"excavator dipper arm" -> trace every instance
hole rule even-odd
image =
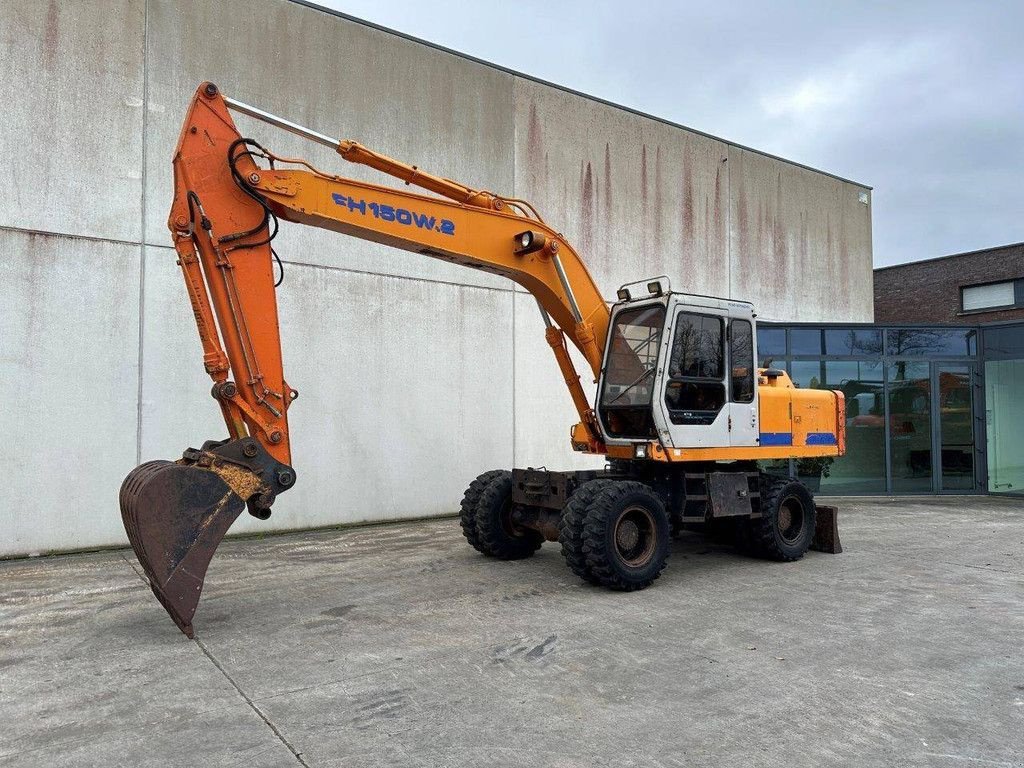
[[[549,341],[581,419],[572,432],[575,449],[595,453],[606,451],[595,418],[566,347],[566,339],[578,348],[597,378],[609,324],[609,309],[579,256],[560,235],[545,224],[528,203],[471,188],[386,157],[351,141],[340,141],[223,96],[211,82],[199,87],[188,111],[173,161],[175,194],[168,222],[204,352],[204,364],[227,426],[228,438],[186,450],[178,462],[154,461],[139,466],[123,481],[120,498],[122,515],[129,539],[158,599],[182,631],[189,636],[208,564],[231,524],[246,506],[253,515],[265,520],[277,495],[294,485],[287,412],[298,393],[285,382],[275,292],[273,240],[279,219],[328,229],[508,277],[530,291],[538,301]],[[345,160],[366,165],[440,197],[370,184],[318,171],[304,161],[279,157],[239,134],[228,109],[242,112],[336,149]]]

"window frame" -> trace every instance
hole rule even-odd
[[[960,304],[958,315],[969,315],[1008,310],[1018,308],[1024,308],[1024,278],[1003,278],[1001,279],[959,286]],[[1013,299],[1010,304],[993,305],[974,309],[965,309],[964,304],[964,290],[974,288],[979,288],[1003,284],[1008,284],[1012,287]]]
[[[615,315],[613,322],[609,324],[607,357],[601,379],[601,390],[598,394],[597,403],[602,407],[615,407],[614,402],[606,402],[608,386],[624,386],[619,382],[611,382],[613,347],[615,343],[615,333],[624,316],[638,316],[647,311],[653,311],[656,317],[660,314],[660,324],[647,326],[651,328],[657,328],[657,339],[653,343],[654,354],[649,356],[653,363],[651,368],[646,372],[655,371],[649,384],[650,395],[646,403],[641,404],[629,402],[616,407],[643,407],[649,408],[655,400],[655,381],[662,338],[665,332],[666,308],[661,304],[652,304],[625,308]],[[645,344],[650,347],[652,341],[649,337]],[[621,391],[612,398],[613,401],[623,393]],[[627,346],[629,341],[623,336]],[[633,350],[635,355],[638,350]]]
[[[656,386],[658,371],[663,356],[662,347],[669,315],[668,308],[662,302],[652,302],[622,308],[614,313],[609,324],[604,360],[595,406],[603,430],[612,440],[647,440],[657,438],[654,415],[658,394]],[[658,339],[653,346],[654,353],[651,379],[648,383],[650,390],[650,396],[645,403],[614,402],[615,397],[622,394],[621,389],[613,398],[612,402],[605,403],[609,386],[622,386],[625,382],[610,383],[616,327],[625,316],[633,315],[638,316],[646,311],[654,311],[660,318],[660,325],[648,326],[659,328]],[[613,418],[622,418],[628,422],[619,429],[613,428]],[[624,343],[629,344],[628,338],[623,335]]]
[[[677,311],[673,320],[670,345],[665,367],[664,391],[662,401],[672,423],[678,426],[707,426],[714,422],[729,402],[730,393],[726,366],[727,318],[719,314],[693,311],[693,308],[682,308]],[[680,318],[684,315],[705,319],[712,319],[718,322],[718,349],[720,360],[718,376],[673,376],[672,371],[672,362],[676,344],[677,335],[680,329]],[[668,400],[670,385],[677,382],[681,384],[693,384],[700,385],[715,384],[721,387],[721,403],[716,409],[678,408],[671,405]],[[703,415],[692,419],[686,419],[680,415],[687,412]]]
[[[729,403],[748,404],[753,403],[756,397],[756,379],[755,338],[756,330],[752,321],[745,318],[729,318],[727,335],[728,341],[728,387]],[[733,328],[737,323],[745,324],[749,330],[747,350],[748,356],[748,373],[746,378],[749,383],[749,399],[740,399],[736,397],[733,352],[734,337]]]

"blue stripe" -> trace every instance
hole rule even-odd
[[[792,433],[785,432],[777,432],[775,433],[760,433],[760,444],[764,446],[792,446]]]
[[[806,445],[810,446],[837,445],[837,440],[835,434],[831,433],[808,433],[806,440]]]

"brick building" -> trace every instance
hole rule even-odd
[[[1000,321],[1024,319],[1024,242],[1005,246],[946,256],[874,270],[875,323],[977,324]]]

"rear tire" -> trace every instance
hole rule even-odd
[[[483,552],[477,531],[476,518],[476,508],[482,494],[491,481],[503,473],[502,469],[486,471],[472,481],[464,494],[460,507],[460,524],[463,534],[471,546],[478,551]]]
[[[754,556],[780,561],[794,561],[800,559],[807,551],[813,541],[816,522],[816,513],[813,498],[809,490],[800,482],[789,478],[762,476],[760,502],[761,518],[749,520],[744,538],[745,549]]]
[[[545,540],[537,531],[516,527],[512,521],[512,493],[513,485],[511,472],[502,470],[486,485],[479,498],[475,509],[476,530],[480,550],[483,554],[503,560],[516,560],[532,556]]]
[[[587,510],[598,492],[615,482],[611,480],[592,480],[581,485],[570,498],[563,511],[559,523],[559,538],[562,554],[569,568],[575,575],[592,584],[599,584],[598,579],[590,570],[583,547],[584,541],[584,524]]]
[[[610,589],[621,591],[632,591],[645,588],[658,578],[665,566],[669,553],[670,531],[669,519],[661,499],[644,484],[634,481],[614,481],[598,490],[587,507],[583,528],[583,549],[589,574],[595,582]]]

